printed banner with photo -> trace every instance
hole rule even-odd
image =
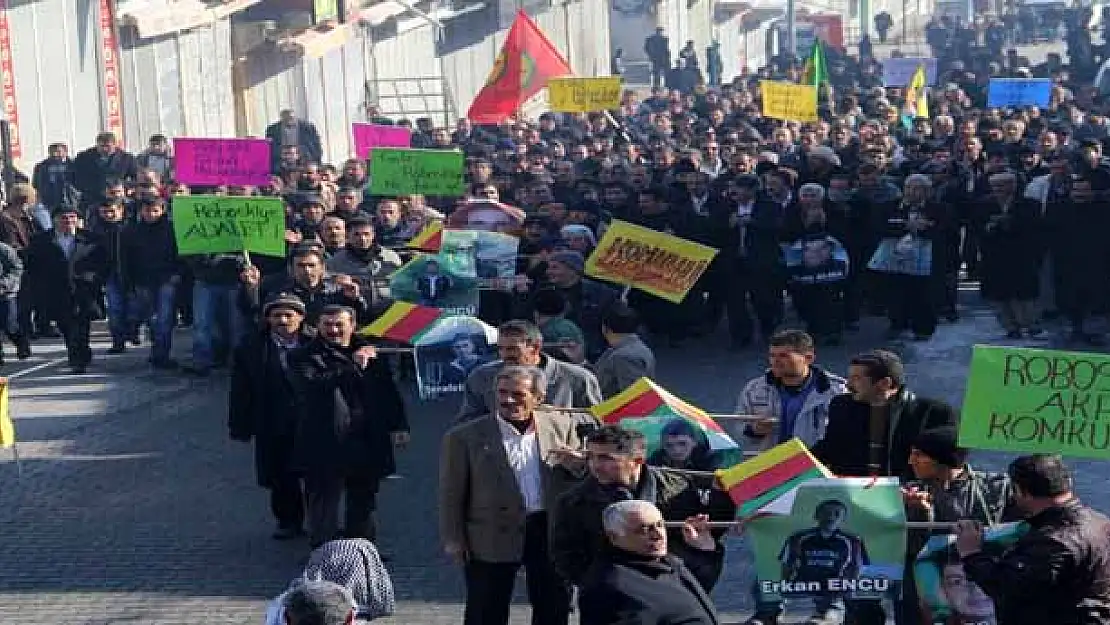
[[[955,549],[955,535],[932,535],[917,557],[914,567],[914,577],[922,604],[929,614],[929,622],[936,625],[997,625],[994,603],[978,585],[968,580],[959,557]],[[983,550],[988,553],[1000,553],[1013,544],[1027,532],[1030,526],[1024,522],[1003,524],[985,529]]]
[[[761,599],[771,601],[804,597],[827,603],[847,599],[899,598],[901,591],[906,551],[906,526],[901,491],[897,478],[820,478],[806,481],[793,490],[760,509],[756,517],[745,524],[745,532],[754,548],[758,592]]]
[[[784,262],[790,281],[795,284],[802,285],[823,284],[841,281],[847,278],[849,269],[849,256],[843,245],[835,237],[827,236],[819,238],[800,239],[791,244],[783,244]]]
[[[497,358],[496,329],[472,316],[452,316],[441,319],[416,341],[414,358],[419,394],[422,399],[431,399],[462,392],[467,378],[476,367]]]
[[[477,275],[479,279],[479,288],[487,288],[507,291],[511,289],[516,272],[516,265],[520,239],[514,236],[497,232],[477,231],[476,248],[476,259]]]
[[[435,255],[420,254],[393,273],[390,279],[390,294],[393,299],[443,309],[449,314],[464,315],[477,315],[478,303],[477,245],[478,236],[477,232],[445,230],[443,235],[439,252]]]

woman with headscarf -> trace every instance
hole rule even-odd
[[[344,587],[349,593],[355,612],[355,623],[365,623],[394,613],[395,599],[392,581],[374,545],[365,539],[345,539],[327,542],[312,552],[300,576],[293,580],[286,592],[271,602],[267,609],[265,625],[284,625],[283,600],[287,593],[308,581],[329,581]]]

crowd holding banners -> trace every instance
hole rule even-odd
[[[477,364],[463,383],[462,422],[448,441],[472,455],[528,433],[499,430],[498,412],[518,413],[516,399],[503,401],[497,389],[572,410],[533,410],[560,424],[560,442],[571,445],[580,425],[599,425],[585,412],[631,387],[638,409],[606,418],[631,427],[650,423],[650,439],[607,423],[584,443],[591,473],[563,499],[544,489],[553,524],[551,558],[557,571],[578,584],[605,543],[600,511],[629,494],[659,503],[667,520],[681,523],[723,497],[704,474],[645,464],[701,464],[696,446],[725,439],[699,411],[638,376],[615,375],[612,359],[645,371],[655,366],[650,346],[672,330],[676,339],[713,330],[726,312],[737,349],[751,344],[749,299],[769,348],[772,368],[743,389],[732,448],[754,453],[797,438],[813,451],[802,472],[903,479],[912,557],[916,530],[913,523],[998,522],[1016,500],[1053,500],[1048,524],[1065,525],[1074,517],[1097,529],[1098,518],[1065,499],[1058,486],[1008,496],[1009,476],[972,471],[955,443],[953,409],[907,389],[900,360],[882,350],[852,359],[846,381],[814,366],[813,341],[777,335],[787,292],[796,311],[822,340],[850,331],[861,314],[887,314],[893,341],[909,328],[923,342],[937,332],[938,316],[955,320],[957,277],[983,275],[983,295],[1006,304],[1031,301],[1025,279],[1040,276],[1039,251],[1048,249],[1059,285],[1051,300],[1090,342],[1083,320],[1106,306],[1107,293],[1087,276],[1110,265],[1098,238],[1110,173],[1098,142],[1105,138],[1098,101],[1058,67],[1028,68],[1008,57],[997,70],[976,65],[969,55],[939,55],[937,86],[909,126],[899,123],[900,92],[880,87],[875,64],[819,44],[805,77],[795,60],[781,59],[732,85],[628,95],[616,111],[582,116],[549,114],[534,122],[513,116],[523,98],[558,73],[559,60],[533,22],[520,18],[477,105],[481,127],[462,119],[453,131],[417,122],[409,146],[453,148],[437,151],[376,146],[369,180],[362,153],[339,169],[321,164],[306,121],[285,119],[270,134],[277,178],[255,188],[212,189],[220,195],[287,195],[289,265],[243,270],[240,253],[193,259],[200,303],[231,293],[243,296],[243,311],[267,320],[236,360],[237,389],[252,400],[237,438],[262,436],[259,424],[302,427],[305,416],[287,410],[301,401],[326,407],[329,425],[345,419],[328,374],[315,366],[318,355],[348,384],[380,384],[385,410],[395,397],[373,355],[387,351],[345,339],[350,314],[333,308],[349,304],[362,326],[378,314],[365,289],[392,280],[371,270],[360,282],[335,269],[337,258],[368,264],[385,258],[382,246],[429,253],[394,274],[393,298],[437,307],[456,286],[448,264],[464,269],[479,296],[454,309],[501,326],[496,338],[499,360],[480,364],[461,342],[451,360]],[[446,539],[465,537],[467,513],[478,520],[477,566],[466,571],[475,606],[501,614],[517,561],[550,576],[537,546],[543,523],[513,490],[516,467],[498,462],[456,482],[444,525]],[[611,282],[644,290],[620,301],[614,288],[588,278],[602,259],[639,262],[643,245],[612,254],[614,242],[634,225],[661,239],[647,256],[698,268],[653,294],[637,271]],[[80,296],[97,291],[101,257],[93,236],[77,236],[75,208],[58,214],[60,239],[41,232],[28,259],[28,276],[43,277],[42,249],[65,261],[70,237],[77,240]],[[507,314],[484,311],[481,262],[482,232],[519,236],[516,273]],[[1071,87],[1040,111],[989,108],[988,78],[1018,78],[1024,68]],[[371,446],[382,464],[349,468],[378,477],[388,472],[392,445],[403,441],[402,413],[389,409],[368,439],[338,443]],[[284,536],[296,533],[300,480],[279,452],[275,502]],[[554,319],[576,324],[588,348],[580,362],[566,363],[552,352],[543,332]],[[314,542],[335,528],[336,482],[314,471]],[[829,277],[828,303],[806,307],[806,251],[812,261],[834,261]],[[975,394],[998,404],[993,408],[970,403],[961,428],[982,429],[987,411],[1009,408],[990,384]],[[371,534],[363,513],[372,506],[372,483],[355,483],[351,532]],[[1068,388],[1016,410],[1076,408],[1085,389]],[[274,330],[296,316],[329,324],[324,338]],[[960,534],[971,577],[992,570],[994,554],[973,555],[966,530]],[[86,168],[80,177],[90,195],[128,191]],[[1036,204],[1045,215],[1011,228],[1028,214],[1023,184],[1038,177]],[[193,191],[186,186],[141,182],[129,174],[134,194]],[[854,601],[844,607],[858,622],[877,623],[881,610]],[[497,542],[502,526],[525,531],[524,552]],[[780,478],[798,467],[772,452],[759,458]],[[749,499],[718,509],[715,520],[731,522]],[[555,586],[529,590],[544,606],[561,592]],[[429,329],[445,313],[409,308]],[[907,578],[902,620],[916,607]],[[126,160],[107,143],[106,169]],[[242,163],[216,159],[216,167],[233,176]],[[1059,418],[1041,431],[1067,433],[1069,425]],[[72,266],[47,286],[71,285]],[[529,56],[543,67],[527,77],[522,70]],[[421,343],[411,327],[393,339]],[[832,520],[843,508],[830,503],[822,511]],[[698,244],[700,258],[674,252]],[[637,338],[639,314],[652,332]],[[808,511],[789,521],[800,527],[812,518]],[[988,582],[983,588],[994,596],[1008,589]],[[778,616],[759,611],[755,621],[773,622]],[[213,314],[195,319],[207,333]],[[513,511],[504,518],[491,511],[502,504]],[[297,365],[295,376],[284,370],[283,357]],[[568,454],[547,466],[582,460]],[[989,446],[970,433],[967,446]],[[479,499],[458,500],[469,487]],[[1097,397],[1082,405],[1097,413]],[[471,551],[456,541],[453,555]],[[498,593],[480,592],[496,580]],[[426,226],[433,214],[446,223]]]

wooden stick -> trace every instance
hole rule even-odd
[[[708,414],[709,417],[715,420],[727,420],[754,421],[752,422],[767,420],[776,424],[779,420],[774,418],[769,418],[756,415],[721,414]]]
[[[920,522],[910,521],[905,523],[907,529],[924,530],[949,530],[954,529],[956,522]],[[712,529],[727,529],[744,523],[745,519],[739,519],[735,521],[710,521],[707,525]],[[666,527],[679,528],[684,525],[684,521],[665,521]]]

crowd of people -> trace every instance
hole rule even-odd
[[[496,359],[465,375],[457,423],[443,436],[438,520],[446,552],[465,570],[467,625],[506,624],[517,571],[524,566],[534,623],[566,624],[575,594],[582,624],[719,622],[709,595],[724,565],[723,532],[707,524],[736,518],[736,505],[703,472],[719,468],[700,431],[679,419],[654,442],[629,429],[597,423],[585,410],[655,372],[655,349],[726,328],[733,350],[766,349],[771,368],[743,387],[736,413],[755,417],[729,432],[746,451],[759,451],[797,437],[838,475],[901,477],[909,514],[940,521],[959,521],[957,546],[968,576],[996,602],[1000,624],[1110,623],[1110,522],[1077,500],[1068,471],[1057,456],[1023,456],[1003,475],[972,470],[955,437],[956,410],[910,391],[898,356],[881,349],[857,355],[844,377],[814,365],[817,347],[838,344],[868,315],[888,319],[888,339],[928,340],[961,313],[956,292],[961,281],[975,280],[1007,337],[1039,336],[1061,317],[1077,344],[1104,344],[1091,320],[1110,309],[1110,290],[1098,277],[1110,269],[1110,250],[1099,241],[1110,200],[1106,101],[1090,84],[1094,61],[1051,55],[1040,65],[960,35],[959,24],[937,22],[928,31],[940,64],[928,116],[903,120],[905,89],[883,87],[877,59],[830,48],[816,123],[780,121],[761,114],[759,79],[799,81],[803,64],[787,56],[723,85],[696,75],[670,86],[661,57],[650,93],[626,92],[618,111],[507,120],[498,126],[436,127],[431,119],[371,121],[411,127],[413,147],[463,151],[468,188],[464,198],[372,196],[364,160],[325,165],[315,126],[288,111],[265,132],[273,147],[273,177],[268,186],[193,188],[174,180],[174,159],[167,137],[154,136],[142,154],[130,155],[109,132],[74,157],[59,143],[26,181],[11,186],[0,219],[0,315],[19,359],[31,356],[33,339],[61,334],[75,374],[93,366],[90,323],[106,317],[113,356],[150,340],[152,367],[203,376],[230,364],[229,435],[254,444],[258,483],[268,489],[279,541],[307,535],[314,554],[304,576],[273,604],[268,619],[293,625],[348,622],[392,611],[392,587],[376,550],[378,482],[395,471],[394,452],[410,441],[402,390],[406,360],[381,353],[382,344],[357,333],[392,303],[388,277],[415,253],[407,243],[430,223],[511,233],[520,238],[517,274],[509,290],[482,290],[478,316],[499,328]],[[587,277],[586,261],[613,220],[626,221],[718,249],[714,262],[680,304]],[[171,215],[175,196],[198,193],[285,199],[287,258],[178,254]],[[1049,108],[998,109],[985,106],[990,77],[1044,76],[1055,81]],[[1034,530],[1003,556],[984,556],[979,547],[981,524],[1027,516]],[[810,623],[884,623],[883,604],[873,601],[819,602]],[[893,616],[906,625],[926,622],[909,584]],[[175,327],[191,327],[191,359],[181,365],[171,356]],[[750,625],[777,624],[783,606],[760,601]],[[448,284],[433,271],[419,291],[429,304]],[[692,44],[679,53],[683,66],[699,66]],[[786,329],[788,302],[803,329]]]

